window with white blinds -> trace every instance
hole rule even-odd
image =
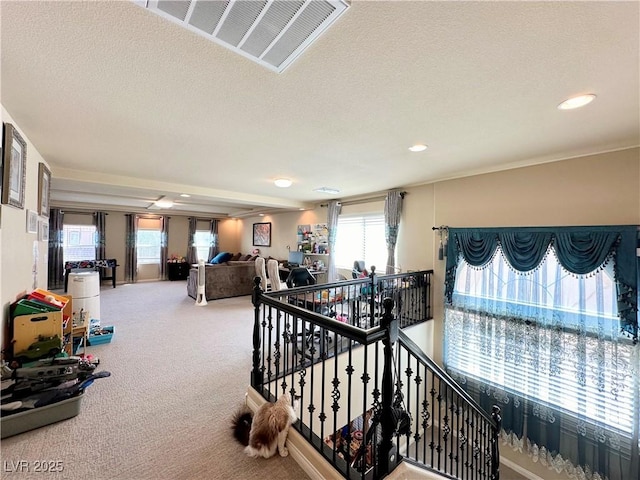
[[[95,260],[96,252],[96,229],[95,225],[64,224],[63,229],[63,262],[72,261]]]
[[[198,261],[202,259],[205,263],[209,261],[209,252],[213,241],[212,236],[209,228],[205,230],[196,230],[194,238],[194,243],[196,247]]]
[[[367,269],[374,265],[378,273],[384,273],[387,259],[387,253],[385,235],[385,225],[384,214],[339,216],[336,239],[336,245],[333,253],[337,268],[352,269],[355,260],[364,260]]]
[[[461,260],[458,265],[452,306],[445,308],[445,363],[450,370],[481,381],[515,395],[564,412],[574,418],[577,430],[584,421],[606,426],[630,437],[634,427],[637,363],[637,351],[631,340],[620,335],[620,324],[617,314],[616,292],[611,262],[586,276],[573,275],[562,268],[557,259],[554,250],[550,249],[544,262],[535,271],[524,274],[513,271],[499,249],[488,267],[473,268]]]

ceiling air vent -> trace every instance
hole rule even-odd
[[[236,52],[280,74],[350,6],[345,0],[173,0],[133,0],[138,4],[153,12]]]

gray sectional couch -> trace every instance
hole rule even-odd
[[[230,261],[219,264],[206,264],[205,269],[205,296],[207,300],[247,295],[251,295],[254,284],[254,279],[256,276],[254,261]],[[195,299],[197,295],[197,290],[198,268],[194,266],[190,269],[187,281],[187,292],[189,296]]]

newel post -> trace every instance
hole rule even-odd
[[[500,407],[493,404],[491,416],[495,423],[492,427],[491,450],[491,480],[499,480],[500,476],[500,463],[499,446],[498,442],[501,429],[501,424],[502,420]]]
[[[395,302],[390,298],[385,298],[383,302],[384,314],[381,321],[381,326],[387,330],[383,340],[384,348],[384,362],[382,382],[381,420],[382,438],[379,448],[378,456],[379,478],[386,476],[394,470],[398,463],[398,453],[393,441],[397,426],[396,417],[393,410],[394,386],[393,355],[393,345],[397,339],[398,335],[398,321],[393,317],[392,310]]]
[[[253,348],[251,386],[257,390],[262,387],[264,380],[262,371],[260,367],[261,354],[260,347],[260,342],[261,338],[260,333],[260,302],[262,293],[262,289],[260,287],[260,277],[256,276],[254,280],[254,285],[252,293],[252,302],[254,306],[254,317],[253,340]]]

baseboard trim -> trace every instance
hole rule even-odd
[[[522,467],[513,461],[509,460],[502,455],[500,457],[500,464],[505,466],[525,477],[529,480],[545,480],[537,475]]]

